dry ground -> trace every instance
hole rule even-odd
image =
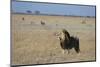
[[[12,14],[12,23],[11,21],[12,27],[12,49],[11,56],[12,65],[16,65],[31,64],[37,64],[54,63],[70,62],[79,61],[94,61],[95,59],[95,22],[95,18],[79,17],[74,17],[56,16],[50,16],[30,15]],[[55,33],[61,30],[63,28],[64,28],[68,30],[70,34],[71,35],[79,37],[80,43],[80,49],[81,51],[78,55],[74,50],[73,48],[70,53],[70,54],[65,53],[64,55],[62,52],[62,50],[59,43],[59,40],[56,38]],[[41,20],[45,22],[45,25],[41,25]],[[24,20],[21,19],[24,17]],[[85,23],[82,22],[85,21]]]

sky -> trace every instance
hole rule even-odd
[[[16,1],[12,1],[12,8],[11,8],[14,12],[19,13],[28,13],[25,11],[29,10],[32,11],[33,14],[35,11],[41,11],[39,12],[43,14],[47,14],[62,15],[67,15],[82,16],[95,16],[95,6],[91,5],[93,6],[88,6],[84,5],[86,6],[82,5],[78,5],[66,4],[60,4],[46,3],[41,3],[37,2],[39,3],[35,2],[24,2]]]

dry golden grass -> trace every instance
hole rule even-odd
[[[12,14],[12,65],[16,65],[31,64],[37,64],[54,63],[68,62],[83,61],[91,61],[95,60],[95,18],[77,17],[72,17],[56,16],[52,16],[28,15]],[[62,52],[62,50],[60,46],[59,41],[54,34],[62,29],[62,28],[66,28],[69,31],[70,35],[76,36],[79,37],[80,41],[80,49],[81,51],[78,55],[74,50],[73,48],[70,53],[70,54],[65,53],[64,55]],[[43,26],[40,23],[41,20],[45,22],[47,24]],[[83,21],[85,20],[86,23],[84,24],[82,24],[82,20]],[[24,19],[26,20],[22,20],[22,17],[26,18]]]

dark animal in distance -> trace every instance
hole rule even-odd
[[[58,34],[58,36],[60,40],[60,45],[61,47],[64,51],[65,54],[65,50],[68,50],[68,55],[70,53],[70,49],[74,48],[77,53],[81,52],[80,51],[79,44],[79,38],[71,36],[70,35],[67,30],[63,29],[61,35],[60,33],[60,37]]]
[[[25,20],[23,16],[22,20]]]
[[[41,21],[41,25],[45,25],[45,22]]]

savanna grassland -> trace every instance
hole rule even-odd
[[[12,14],[11,30],[12,38],[11,38],[12,43],[11,52],[11,57],[12,65],[20,65],[33,64],[37,64],[54,63],[72,62],[79,61],[95,61],[95,27],[96,21],[95,23],[95,18],[91,17],[78,17],[72,16],[74,17],[64,16],[52,16],[34,15],[16,14]],[[80,48],[81,52],[78,54],[73,50],[75,49],[71,49],[70,54],[65,53],[65,54],[62,53],[62,49],[61,49],[59,41],[55,35],[58,32],[62,30],[62,29],[66,29],[70,34],[72,36],[78,37],[79,39],[80,44]],[[42,26],[41,21],[45,23],[45,25],[43,25]]]

